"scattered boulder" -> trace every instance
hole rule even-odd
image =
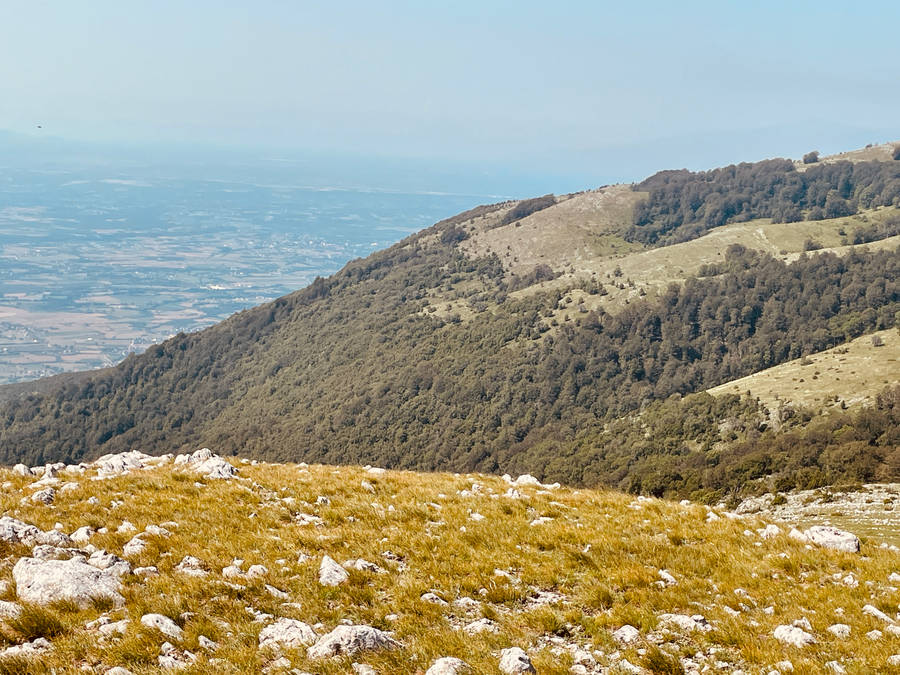
[[[46,505],[52,504],[55,501],[56,491],[53,487],[47,487],[32,494],[30,498],[31,501],[37,503],[42,503]]]
[[[30,525],[9,516],[0,517],[0,540],[12,544],[22,543],[28,546],[33,546],[39,543],[44,543],[38,539],[43,534],[41,530],[33,525]]]
[[[499,669],[504,673],[508,675],[516,675],[524,673],[535,673],[537,672],[526,653],[520,647],[513,647],[501,650]]]
[[[630,644],[638,640],[640,633],[638,629],[633,626],[627,624],[613,632],[613,637],[615,641],[621,644]]]
[[[52,645],[48,640],[42,637],[39,637],[31,641],[18,645],[12,646],[0,651],[0,662],[5,659],[12,658],[20,658],[29,659],[37,657],[42,653],[51,649]]]
[[[832,625],[827,628],[828,631],[837,637],[841,639],[845,639],[849,637],[851,633],[851,629],[849,625],[840,623]]]
[[[690,616],[679,614],[670,614],[666,613],[659,616],[659,621],[661,625],[665,625],[674,626],[686,632],[696,631],[707,632],[712,630],[712,627],[702,615],[696,615]]]
[[[133,537],[129,542],[127,542],[123,548],[123,555],[126,557],[131,557],[139,555],[146,549],[148,545],[146,541],[143,539],[141,533]]]
[[[183,630],[170,618],[161,614],[151,613],[142,616],[140,620],[141,624],[149,628],[155,629],[170,638],[180,641],[183,637]]]
[[[860,541],[854,534],[829,526],[813,526],[804,531],[804,533],[810,542],[823,547],[851,553],[858,553],[860,549]]]
[[[795,626],[779,625],[774,631],[773,636],[780,642],[800,648],[816,643],[815,637],[801,628]]]
[[[61,601],[72,601],[83,609],[89,607],[97,600],[111,600],[115,606],[124,606],[124,598],[119,592],[121,586],[117,577],[104,570],[100,570],[79,559],[63,560],[41,560],[26,557],[19,560],[13,568],[13,577],[15,581],[17,594],[21,600],[40,605],[46,605]]]
[[[185,556],[179,564],[174,567],[176,571],[189,576],[200,577],[205,577],[210,573],[204,569],[202,561],[193,556]]]
[[[402,646],[386,632],[367,625],[340,625],[332,631],[318,640],[314,645],[307,650],[307,657],[311,659],[338,656],[351,656],[363,651],[387,649],[395,649]]]
[[[108,623],[98,626],[98,631],[106,637],[111,637],[115,635],[123,635],[126,631],[131,622],[127,619]]]
[[[82,526],[74,531],[70,536],[72,541],[78,543],[87,543],[96,531],[88,526]]]
[[[444,657],[436,660],[426,672],[425,675],[463,675],[471,672],[471,667],[465,662],[458,658],[452,657]]]
[[[101,457],[94,461],[93,464],[97,471],[97,476],[106,478],[118,476],[128,473],[131,471],[144,468],[146,461],[152,457],[138,451],[130,451],[116,454],[108,454]]]
[[[476,635],[482,632],[497,632],[499,629],[497,623],[487,618],[481,618],[470,623],[463,627],[463,631],[469,635]]]
[[[865,604],[862,609],[862,613],[866,614],[890,624],[894,623],[892,618],[888,615],[883,612],[870,604]]]
[[[319,583],[325,586],[334,587],[338,586],[349,580],[349,573],[326,554],[321,561],[319,572]]]
[[[264,628],[259,635],[259,649],[282,648],[291,649],[309,645],[315,642],[317,637],[312,627],[302,621],[286,618],[281,618],[274,623]]]

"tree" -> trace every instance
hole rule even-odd
[[[894,146],[892,154],[892,159],[900,161],[900,144]]]
[[[819,151],[812,151],[807,153],[803,156],[802,160],[804,164],[813,164],[819,161]]]

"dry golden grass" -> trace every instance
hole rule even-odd
[[[865,540],[861,556],[806,547],[784,536],[763,542],[754,532],[763,522],[724,518],[709,523],[706,507],[644,499],[606,491],[518,487],[521,498],[503,496],[509,487],[500,477],[399,472],[374,474],[358,467],[239,464],[240,478],[229,481],[204,480],[167,466],[106,480],[61,475],[79,487],[58,493],[54,505],[20,503],[32,480],[6,474],[0,503],[4,512],[48,530],[59,522],[66,533],[86,524],[110,529],[91,538],[93,545],[118,554],[132,535],[115,531],[127,519],[139,529],[165,522],[171,537],[148,537],[151,546],[131,563],[159,566],[159,577],[125,577],[126,608],[105,611],[111,620],[132,619],[124,637],[104,639],[84,625],[104,612],[101,608],[52,607],[52,618],[36,616],[28,626],[58,619],[52,650],[41,657],[42,667],[59,674],[122,665],[137,673],[155,673],[162,636],[139,625],[142,613],[164,613],[183,626],[186,636],[177,646],[200,656],[187,673],[260,672],[274,657],[256,649],[261,627],[248,610],[315,623],[320,636],[345,619],[393,631],[403,650],[354,656],[383,673],[422,673],[439,656],[459,656],[480,673],[498,673],[498,650],[517,645],[529,651],[539,673],[568,673],[572,656],[553,641],[596,651],[600,664],[608,664],[614,653],[662,672],[678,672],[670,655],[700,655],[753,672],[767,672],[778,660],[791,659],[797,672],[823,672],[823,662],[838,659],[854,674],[881,671],[890,655],[900,652],[900,638],[867,639],[865,632],[885,625],[861,612],[870,602],[894,616],[900,595],[887,581],[891,572],[900,572],[900,555]],[[340,562],[361,557],[387,569],[385,575],[353,571],[347,584],[331,589],[318,585],[318,564],[325,553]],[[801,650],[782,646],[771,637],[775,626],[805,617],[812,623],[818,644]],[[683,634],[662,629],[658,617],[663,612],[704,615],[714,627],[709,633]],[[350,659],[308,662],[304,649],[284,652],[295,668],[324,675],[350,672]],[[257,580],[225,580],[219,572],[235,558],[268,567],[268,574]],[[173,569],[186,554],[198,557],[211,572],[205,579],[186,576]],[[641,641],[620,649],[610,634],[627,622],[642,630]],[[427,603],[419,596],[432,591],[450,603],[464,596],[480,602],[475,611]],[[498,632],[469,636],[460,627],[483,616],[498,623]],[[5,551],[0,577],[10,580],[12,564],[29,550],[18,547]],[[836,622],[852,625],[851,638],[840,641],[824,629]],[[536,606],[534,599],[540,591],[558,594],[558,602]],[[834,579],[852,571],[861,583],[853,589]],[[211,654],[197,645],[201,634],[221,645]],[[298,524],[297,514],[320,516],[322,526]],[[669,570],[678,584],[660,584],[659,569]],[[271,596],[265,583],[287,592],[288,601]],[[401,558],[402,565],[382,555],[389,550]],[[374,485],[374,494],[360,487],[364,479]],[[331,502],[316,504],[322,494]]]
[[[844,405],[873,404],[876,395],[886,386],[900,383],[900,333],[895,328],[862,336],[846,344],[782,364],[708,390],[713,395],[750,392],[753,397],[758,397],[767,408],[774,409],[781,405],[795,404],[815,410],[825,410],[831,407]],[[883,346],[874,346],[873,339],[881,340]]]

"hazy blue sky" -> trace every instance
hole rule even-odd
[[[900,2],[672,2],[390,1],[203,0],[85,1],[0,0],[0,129],[43,134],[103,141],[197,142],[298,150],[308,149],[477,162],[490,160],[534,171],[584,176],[584,180],[638,177],[651,169],[675,166],[696,168],[777,154],[795,156],[814,147],[828,153],[874,142],[900,139]]]

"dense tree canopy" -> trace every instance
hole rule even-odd
[[[607,473],[578,445],[580,436],[656,401],[700,390],[894,324],[900,305],[900,256],[894,251],[803,257],[791,265],[735,245],[722,264],[706,270],[709,276],[673,286],[659,298],[635,302],[619,313],[590,312],[551,331],[541,311],[562,299],[560,290],[513,300],[496,258],[468,260],[449,243],[426,232],[364,260],[354,261],[336,275],[276,301],[241,313],[205,331],[176,337],[110,369],[71,378],[41,392],[0,403],[0,460],[9,461],[74,460],[132,448],[159,454],[202,445],[272,460],[359,462],[422,469],[530,471],[544,478],[591,484],[624,481],[619,470]],[[430,290],[449,287],[476,288],[487,309],[468,321],[443,321],[426,311]]]
[[[794,222],[804,219],[816,220],[852,215],[865,208],[900,205],[900,165],[890,162],[852,162],[846,161],[814,164],[799,172],[790,160],[774,159],[755,163],[743,163],[709,171],[696,173],[685,170],[660,172],[635,186],[636,190],[649,193],[649,197],[635,208],[633,225],[626,233],[626,239],[646,244],[663,245],[694,239],[717,226],[759,218],[770,218],[775,222]]]

